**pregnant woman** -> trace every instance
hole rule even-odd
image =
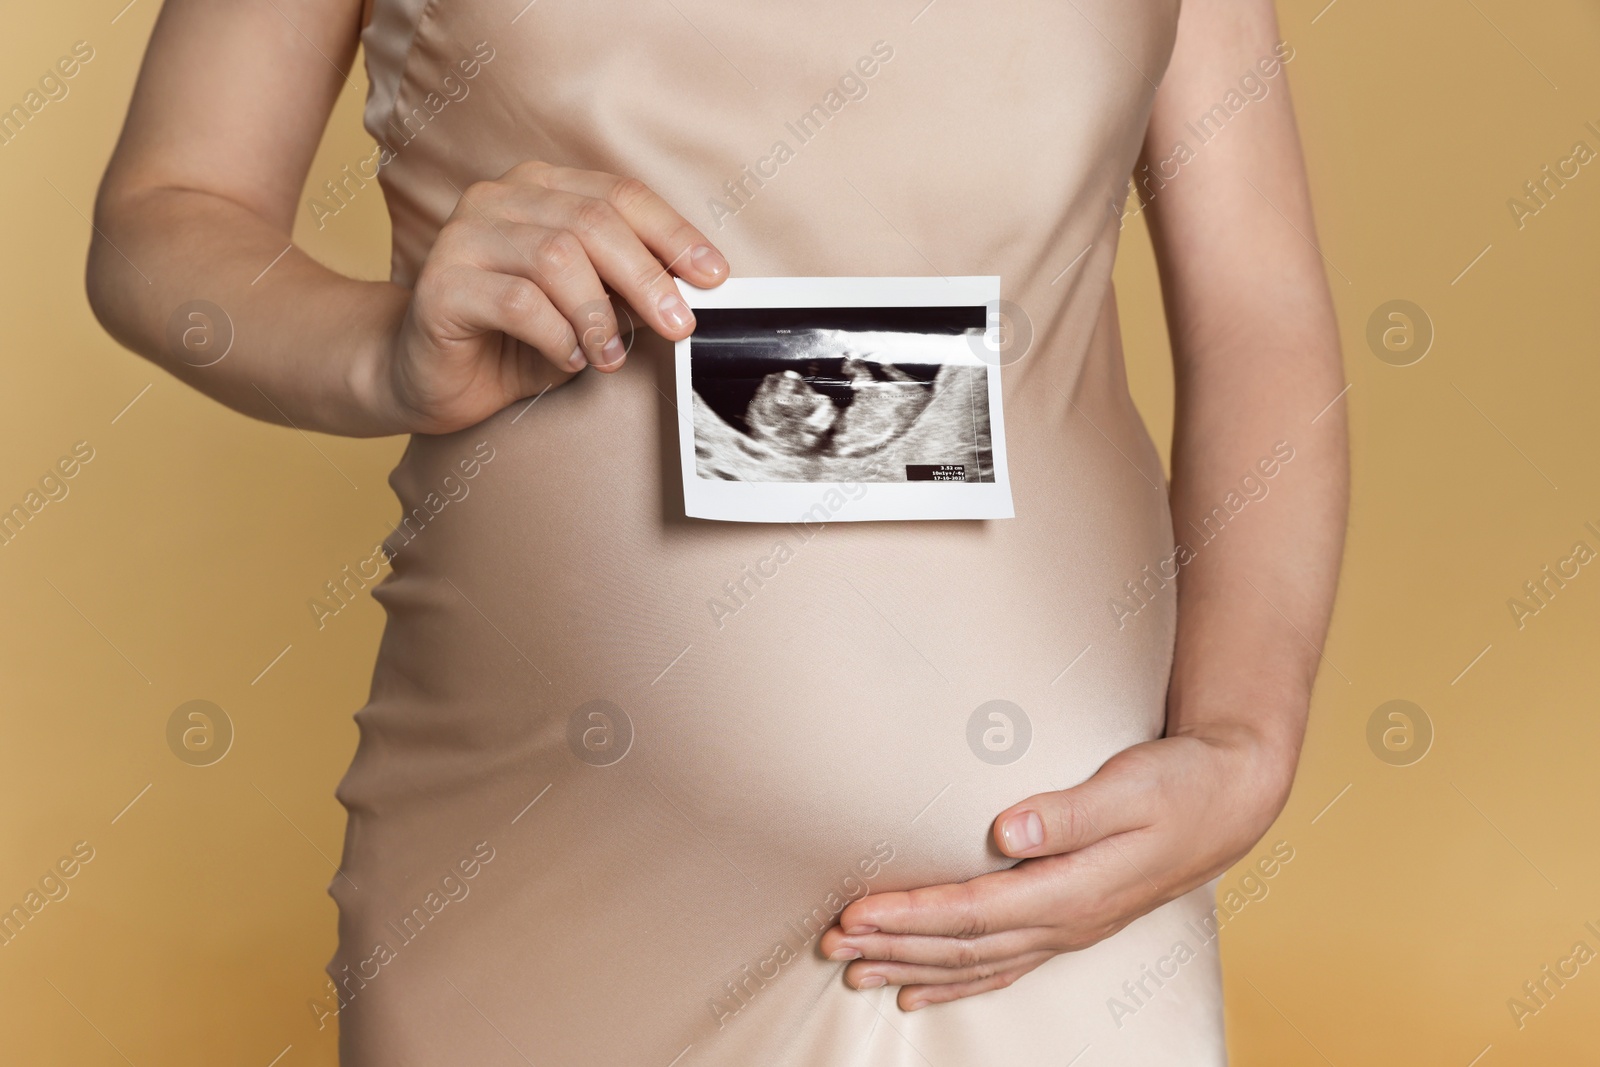
[[[805,4],[695,0],[167,0],[100,195],[88,280],[94,309],[115,337],[221,401],[258,418],[334,434],[411,436],[391,483],[401,505],[379,598],[388,619],[341,800],[350,812],[336,897],[341,938],[318,1023],[337,1023],[349,1067],[413,1065],[1205,1065],[1225,1062],[1213,893],[1218,875],[1250,852],[1287,799],[1342,549],[1346,475],[1339,350],[1282,66],[1292,58],[1267,1],[1110,0],[821,0]],[[1002,388],[1016,519],[982,522],[709,523],[683,517],[671,343],[695,329],[673,278],[708,287],[740,276],[999,275],[1009,310]],[[360,42],[371,81],[364,124],[380,147],[373,161],[332,177],[347,198],[375,168],[394,224],[391,281],[345,279],[290,245],[291,231],[331,205],[299,201],[315,149]],[[1111,274],[1124,215],[1143,206],[1156,244],[1177,373],[1171,486],[1127,391]],[[184,343],[195,300],[224,310],[235,338],[221,361]]]

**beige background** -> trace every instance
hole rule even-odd
[[[1300,776],[1287,810],[1255,855],[1287,840],[1295,856],[1228,925],[1224,937],[1231,1044],[1237,1065],[1551,1065],[1593,1059],[1600,963],[1587,965],[1519,1028],[1506,1003],[1582,940],[1600,952],[1598,821],[1600,565],[1588,566],[1519,631],[1506,601],[1600,526],[1595,234],[1600,233],[1600,162],[1589,164],[1519,230],[1506,201],[1580,140],[1600,151],[1600,12],[1575,0],[1529,8],[1504,0],[1414,6],[1315,0],[1281,7],[1326,256],[1345,340],[1356,488],[1345,576]],[[325,894],[344,823],[332,791],[349,758],[383,617],[366,598],[316,629],[306,602],[344,566],[366,558],[396,511],[384,479],[402,444],[309,437],[237,417],[118,348],[93,323],[80,284],[95,186],[118,129],[157,3],[10,5],[0,35],[0,106],[8,107],[80,39],[96,56],[0,155],[0,313],[7,357],[0,364],[0,508],[16,504],[77,441],[89,441],[95,456],[0,555],[0,907],[10,908],[81,840],[95,856],[0,954],[6,1061],[39,1065],[333,1065],[336,1039],[307,1010],[335,941],[335,910]],[[1129,221],[1118,278],[1133,389],[1158,442],[1170,434],[1171,385],[1153,265],[1140,219]],[[297,241],[337,269],[372,279],[386,274],[388,229],[375,185],[319,232],[305,211]],[[167,747],[165,724],[176,706],[199,697],[222,705],[237,729],[232,751],[210,768],[186,766]],[[1392,298],[1420,304],[1437,332],[1427,357],[1407,368],[1380,363],[1365,341],[1368,316]],[[1388,766],[1367,746],[1367,721],[1379,704],[1401,697],[1422,706],[1436,733],[1425,759]],[[335,112],[309,187],[369,152],[358,118],[366,84],[358,73]]]

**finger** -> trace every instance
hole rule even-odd
[[[987,978],[953,984],[930,984],[910,985],[903,988],[897,996],[897,1002],[903,1011],[914,1011],[933,1003],[948,1002],[1007,987],[1044,962],[1045,957],[1019,964]]]
[[[1012,869],[981,876],[966,882],[869,895],[847,905],[837,921],[847,938],[875,933],[914,934],[971,939],[993,933],[1037,925],[1041,905],[1055,880],[1047,872],[1025,873]]]
[[[663,336],[675,340],[689,336],[694,327],[694,317],[672,277],[617,208],[604,199],[556,190],[547,193],[540,201],[535,221],[542,225],[564,228],[579,238],[600,278],[614,289]]]
[[[885,985],[908,986],[962,986],[983,982],[1009,972],[1021,973],[1049,958],[1052,953],[1041,950],[997,961],[960,968],[947,968],[884,962],[863,962],[849,965],[845,973],[847,983],[857,989],[872,989]]]
[[[445,324],[444,335],[470,336],[498,330],[535,350],[555,366],[569,373],[583,368],[587,363],[568,320],[554,307],[541,289],[525,277],[484,270],[463,264],[447,268],[439,286],[433,287],[435,306],[419,308],[419,312]]]
[[[580,348],[594,367],[609,372],[620,368],[627,351],[620,334],[612,304],[582,242],[569,231],[512,221],[485,218],[481,224],[470,228],[463,253],[484,270],[524,277],[538,286],[557,311],[567,320]]]
[[[1022,858],[1062,854],[1080,849],[1113,836],[1153,824],[1159,783],[1146,760],[1116,756],[1087,781],[1066,790],[1037,794],[1001,812],[995,821],[993,833],[996,844],[1006,855]]]
[[[845,935],[837,926],[825,932],[820,942],[821,950],[828,959],[843,962],[855,960],[894,962],[948,968],[968,967],[1013,957],[1041,947],[1042,929],[1032,927],[1004,931],[979,938],[964,938],[890,934]]]
[[[531,162],[514,167],[499,183],[487,183],[482,191],[494,206],[523,222],[568,230],[585,242],[601,275],[624,295],[662,335],[679,340],[693,330],[693,316],[671,279],[674,272],[700,287],[712,287],[726,279],[730,270],[725,258],[700,232],[641,182],[608,174]]]
[[[644,244],[669,271],[702,288],[714,287],[729,277],[729,266],[726,259],[710,240],[643,182],[600,172],[556,167],[547,172],[546,180],[550,186],[605,201],[618,211]]]
[[[1061,951],[1089,946],[1119,930],[1123,924],[1169,899],[1144,871],[1158,870],[1160,844],[1135,835],[1121,841],[1140,846],[1121,850],[1111,840],[1071,853],[1028,860],[1018,866],[961,883],[894,893],[871,894],[847,906],[837,921],[842,934],[828,942],[832,947],[871,935],[919,935],[971,940],[1031,929],[1048,930],[1054,946]]]

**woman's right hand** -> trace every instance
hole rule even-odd
[[[582,364],[615,370],[624,352],[610,296],[636,320],[674,341],[693,331],[693,316],[678,298],[674,275],[698,287],[714,287],[729,275],[729,264],[698,230],[639,181],[530,161],[494,180],[470,185],[439,233],[409,290],[388,280],[358,280],[331,270],[291,244],[309,167],[346,80],[342,73],[358,52],[360,21],[355,0],[281,0],[265,5],[166,0],[154,29],[120,140],[97,197],[86,282],[92,308],[113,337],[192,386],[241,412],[296,429],[362,437],[458,431],[569,377]],[[191,348],[189,323],[202,321],[216,328],[201,333],[223,353]],[[284,37],[284,18],[299,32]]]
[[[713,287],[729,277],[728,262],[707,238],[640,181],[527,161],[496,180],[469,185],[422,264],[405,316],[391,343],[385,391],[398,408],[397,418],[415,432],[446,433],[467,427],[590,366],[607,373],[620,368],[626,353],[607,285],[665,339],[679,340],[692,333],[695,318],[674,285],[673,274],[701,288]]]

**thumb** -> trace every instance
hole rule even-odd
[[[1086,781],[1069,789],[1037,794],[1001,812],[994,822],[994,840],[1002,852],[1010,857],[1025,858],[1060,854],[1078,850],[1116,834],[1141,828],[1150,824],[1150,809],[1157,784],[1147,761],[1119,753]]]

